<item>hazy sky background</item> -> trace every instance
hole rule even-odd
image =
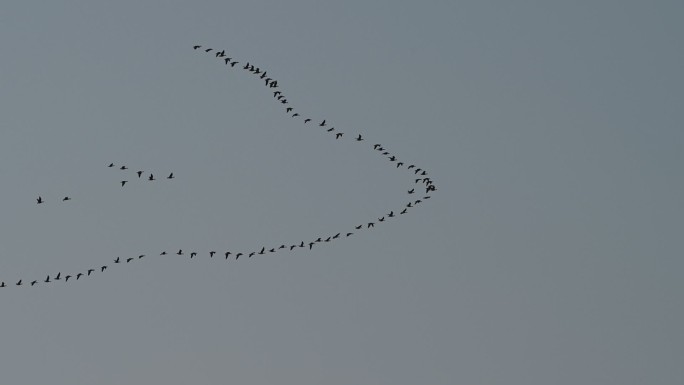
[[[0,289],[0,381],[4,384],[56,384],[483,384],[676,384],[684,377],[683,247],[684,69],[684,3],[677,1],[341,1],[9,1],[0,2],[0,181],[0,279],[12,287]],[[208,258],[208,250],[246,251],[330,235],[378,217],[406,203],[413,180],[367,147],[381,142],[402,160],[427,169],[439,189],[432,199],[398,219],[324,247],[227,262]],[[258,79],[191,48],[195,43],[226,50],[234,59],[255,63],[277,79],[293,107],[317,121],[325,119],[348,136],[343,142],[287,116]],[[16,288],[14,282],[76,272],[108,263],[111,270],[74,282]],[[105,168],[111,162],[163,175],[173,171],[178,179],[145,183],[122,171]],[[147,258],[114,268],[111,260],[145,253]],[[181,249],[200,252],[198,259],[157,254]],[[368,139],[363,145],[349,140],[358,131]]]

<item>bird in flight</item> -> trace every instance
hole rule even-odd
[[[144,171],[137,171],[138,178],[141,178],[141,176],[143,172]]]
[[[167,178],[168,179],[174,179],[174,177],[173,172],[171,173],[170,174]]]
[[[60,280],[61,272],[60,272],[53,278],[56,280]]]
[[[47,275],[46,279],[44,281],[45,283],[49,283],[51,282],[50,279],[49,275]]]
[[[122,187],[129,181],[124,181],[126,180],[122,181],[121,180],[121,185]]]
[[[40,195],[37,199],[37,204],[42,204],[44,202],[41,196]]]
[[[71,278],[71,275],[66,275],[65,278],[65,282],[68,282],[69,278]]]
[[[126,263],[128,263],[132,261],[133,260],[135,259],[132,257],[130,257],[126,259]]]
[[[76,276],[76,280],[77,280],[81,279],[79,278],[84,274],[79,272]]]
[[[128,169],[127,166],[124,165],[120,167],[120,170],[127,170]]]
[[[30,283],[32,287],[33,286],[37,283],[37,280],[35,280]]]
[[[120,259],[118,256],[115,260],[114,258],[114,263],[120,263]]]
[[[304,123],[307,123],[312,120],[310,118],[306,118],[304,121]]]
[[[213,257],[216,252],[217,251],[210,251],[210,257],[213,258]]]
[[[193,49],[197,50],[197,49],[201,48],[201,45],[196,45],[192,47],[194,48]]]
[[[356,139],[356,141],[362,141],[365,139],[363,139],[361,134],[360,133]]]
[[[106,267],[108,266],[104,265],[102,266],[101,267],[101,272],[102,272],[108,268]]]
[[[111,163],[107,166],[111,168],[114,167],[114,163]]]
[[[0,283],[0,287],[6,287],[6,286],[4,282],[4,281]]]
[[[67,201],[71,200],[71,198],[67,196],[66,195],[63,199],[63,201]]]
[[[17,286],[21,286],[22,284],[22,280],[20,279],[16,284]]]
[[[343,133],[337,133],[335,139],[338,139],[342,137],[343,135]]]
[[[149,181],[153,181],[155,180],[153,174],[150,174],[148,178]]]

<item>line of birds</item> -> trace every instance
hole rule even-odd
[[[305,249],[312,250],[314,246],[354,235],[358,231],[375,227],[376,223],[383,223],[390,219],[406,214],[408,209],[416,206],[431,198],[431,193],[436,191],[436,187],[426,170],[418,167],[414,164],[407,165],[392,154],[381,144],[377,143],[372,145],[372,149],[384,156],[398,168],[405,166],[405,169],[413,172],[415,184],[422,184],[426,194],[420,198],[411,200],[402,207],[392,210],[375,220],[369,221],[356,225],[349,229],[326,237],[318,237],[307,242],[303,240],[290,244],[282,244],[278,246],[270,247],[263,246],[259,249],[246,252],[223,251],[222,255],[227,262],[232,256],[237,261],[242,255],[248,258],[277,252],[282,250],[291,251],[298,249]],[[263,79],[267,88],[279,88],[278,81],[268,76],[266,71],[248,62],[241,68]],[[211,48],[204,48],[200,45],[194,45],[193,50],[202,50],[206,53],[215,52],[215,57],[223,60],[231,69],[241,62],[227,56],[225,50],[218,51]],[[82,272],[64,274],[63,281],[68,282],[72,278],[72,282],[77,281],[82,277],[87,277],[98,270],[102,274],[110,265],[103,265],[98,268],[90,268]],[[333,133],[336,140],[341,139],[344,133],[329,125],[328,120],[324,119],[317,125],[329,133]],[[146,254],[141,254],[136,257],[117,257],[113,260],[113,264],[126,264],[145,258]],[[30,286],[62,280],[62,273],[58,272],[51,280],[49,274],[45,280],[35,280],[27,281]],[[281,90],[272,92],[275,100],[282,104],[289,104],[289,102]],[[187,253],[180,249],[173,254],[180,256],[188,255],[191,260],[198,256],[198,251],[192,251]],[[289,105],[284,109],[293,119],[302,116]],[[354,137],[355,142],[361,142],[365,140],[361,133]],[[214,250],[208,252],[209,257],[213,259],[218,252]],[[14,286],[24,286],[24,279],[19,279]],[[406,193],[412,195],[416,193],[416,187],[412,187]],[[308,124],[313,118],[302,118],[304,124]],[[151,172],[147,178],[150,181],[156,180]],[[4,281],[0,281],[0,288],[8,287]],[[142,178],[143,171],[136,171],[138,178]],[[166,179],[175,179],[174,174],[170,173]],[[44,200],[39,195],[37,201],[40,205]],[[170,255],[166,251],[162,251],[159,256]],[[120,166],[119,170],[128,170],[127,166]],[[123,180],[121,184],[122,188],[128,181]],[[114,168],[114,163],[110,163],[107,167]],[[68,197],[64,197],[64,202],[72,199]]]
[[[157,181],[153,173],[151,173],[145,177],[149,181]],[[36,199],[37,204],[41,204],[46,203],[42,196],[39,195]],[[136,172],[138,179],[142,179],[142,175],[146,172],[144,171],[140,170]],[[119,182],[122,188],[124,186],[130,181],[126,180],[122,180]],[[164,179],[175,179],[174,173],[172,172]],[[66,195],[62,200],[63,202],[72,200],[72,198]],[[127,166],[124,165],[119,167],[119,170],[130,170]],[[106,167],[110,168],[114,168],[116,164],[111,163]]]

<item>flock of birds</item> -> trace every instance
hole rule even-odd
[[[410,197],[407,203],[403,206],[390,211],[375,220],[366,221],[343,231],[309,240],[302,240],[289,244],[283,244],[276,246],[263,246],[259,249],[248,251],[219,251],[212,250],[204,253],[211,259],[216,255],[222,255],[226,261],[233,258],[237,261],[240,257],[249,258],[284,251],[293,251],[297,249],[311,250],[316,246],[352,236],[359,231],[372,228],[376,225],[393,219],[405,214],[412,208],[431,198],[431,193],[436,191],[436,186],[428,175],[427,171],[413,164],[406,164],[382,145],[377,143],[370,146],[374,151],[384,157],[398,168],[403,168],[411,173],[414,184],[407,192]],[[268,75],[267,71],[248,62],[240,66],[236,67],[240,62],[230,57],[224,50],[220,51],[200,45],[194,45],[193,50],[211,54],[231,69],[241,69],[263,81],[265,86],[272,90],[274,100],[284,106],[285,111],[291,118],[300,118],[305,125],[313,122],[313,118],[303,116],[291,106],[285,94],[280,88],[277,80]],[[46,278],[27,280],[21,279],[8,286],[4,281],[0,281],[0,288],[11,286],[35,286],[59,281],[72,282],[89,277],[95,273],[103,273],[111,266],[128,264],[146,257],[145,253],[135,256],[113,258],[111,263],[85,269],[82,271],[67,273],[58,272],[52,275],[48,274]],[[345,132],[335,128],[325,118],[316,124],[325,132],[331,134],[336,141],[342,139]],[[161,251],[158,256],[164,256],[172,254],[183,256],[187,255],[190,259],[199,258],[199,253],[195,251],[186,251],[180,249],[174,252]],[[360,143],[366,141],[361,133],[354,133],[353,140]],[[152,172],[145,176],[148,181],[156,180]],[[137,179],[141,179],[145,171],[136,171]],[[420,198],[412,198],[421,190],[425,191]],[[37,204],[46,203],[42,197],[38,195]],[[125,187],[129,180],[120,180],[121,187]],[[165,179],[176,179],[172,171]],[[129,170],[128,166],[117,166],[121,170]],[[72,200],[69,196],[65,196],[62,201],[68,201]],[[115,168],[114,162],[106,167]]]

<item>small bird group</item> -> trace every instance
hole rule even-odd
[[[155,181],[157,180],[154,175],[153,173],[149,173],[146,178],[149,181]],[[142,175],[146,172],[145,171],[139,170],[137,172],[136,170],[137,178],[138,179],[142,179]],[[120,183],[121,187],[123,187],[130,181],[126,180],[121,180]],[[168,179],[175,179],[174,173],[172,172],[165,178]],[[127,166],[123,165],[117,168],[119,168],[119,170],[126,170],[130,169]],[[114,163],[110,163],[107,167],[111,168],[115,168],[116,167]]]

